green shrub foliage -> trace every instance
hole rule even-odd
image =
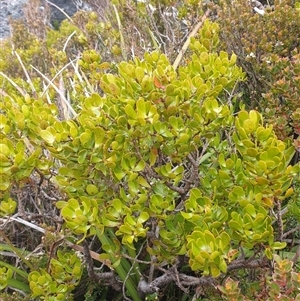
[[[284,288],[284,300],[298,300],[300,277],[293,265],[299,257],[287,245],[285,238],[297,230],[289,228],[285,216],[291,215],[297,221],[297,208],[299,200],[299,165],[289,165],[296,149],[291,140],[280,140],[277,126],[263,121],[270,120],[273,108],[262,110],[266,116],[253,109],[247,111],[236,88],[239,83],[249,84],[249,72],[236,64],[249,64],[256,74],[268,73],[273,86],[269,93],[261,94],[264,100],[260,109],[275,96],[280,74],[286,73],[285,80],[293,73],[290,68],[297,68],[297,53],[292,37],[280,52],[263,48],[260,65],[245,56],[244,62],[239,51],[222,51],[219,40],[220,26],[206,19],[197,34],[190,37],[189,49],[178,68],[169,61],[175,54],[154,50],[124,61],[126,49],[122,49],[121,30],[114,32],[115,28],[107,22],[99,22],[97,15],[78,13],[72,25],[65,20],[58,31],[49,30],[45,41],[22,29],[22,25],[14,25],[13,46],[4,41],[4,53],[10,54],[10,64],[1,56],[0,63],[1,88],[0,121],[0,216],[6,220],[18,210],[18,217],[14,221],[43,234],[42,245],[47,262],[37,264],[35,247],[25,246],[26,253],[12,241],[13,230],[1,231],[0,249],[17,255],[23,263],[15,266],[4,256],[0,257],[0,290],[16,289],[38,300],[72,300],[83,274],[99,284],[105,294],[118,295],[125,300],[169,300],[176,291],[178,300],[251,300],[279,300]],[[287,89],[289,105],[285,106],[297,128],[299,109],[294,107],[297,87],[292,76]],[[91,46],[96,33],[104,39],[111,59],[104,59],[109,54]],[[196,1],[191,1],[179,11],[182,18],[192,15],[192,8],[200,4]],[[234,281],[239,277],[246,278],[250,269],[257,269],[258,275],[251,283]],[[281,16],[282,5],[276,6],[263,21],[274,22],[273,14]],[[227,5],[223,10],[221,23],[233,7]],[[282,249],[292,261],[274,254]],[[123,18],[122,10],[116,10],[118,25]],[[146,13],[146,5],[139,3],[139,13]],[[27,209],[38,213],[28,216]],[[288,63],[285,55],[294,55]],[[243,10],[238,0],[235,8]],[[299,14],[289,7],[289,14]],[[259,16],[253,15],[254,19],[262,23]],[[93,294],[86,292],[87,301]],[[266,63],[267,52],[271,61]]]
[[[229,52],[233,52],[237,55],[239,64],[247,74],[248,79],[244,88],[248,89],[249,106],[253,108],[258,108],[265,116],[268,122],[273,124],[276,133],[280,139],[284,139],[289,136],[298,136],[300,133],[299,128],[300,124],[299,113],[299,74],[300,70],[299,59],[299,42],[300,22],[299,9],[294,8],[294,1],[290,0],[279,1],[275,1],[273,6],[264,6],[265,14],[261,15],[254,12],[250,2],[243,0],[239,0],[232,3],[223,0],[219,13],[219,21],[222,27],[221,37],[225,46]]]

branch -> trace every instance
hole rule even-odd
[[[180,51],[173,64],[173,67],[175,71],[178,67],[185,53],[189,46],[191,38],[196,35],[199,30],[202,26],[205,20],[207,19],[211,12],[212,11],[208,9],[202,17],[200,21],[198,22],[189,35],[186,41]]]
[[[297,227],[290,230],[286,232],[282,235],[282,238],[285,238],[291,234],[295,232],[300,230],[300,226],[297,226]]]
[[[282,212],[281,209],[281,204],[279,199],[275,197],[275,203],[277,207],[277,215],[278,229],[279,233],[278,234],[278,238],[280,242],[282,241],[283,237],[283,224],[281,212]]]
[[[293,255],[292,261],[295,265],[300,257],[300,246],[298,246],[294,256]]]
[[[94,280],[99,281],[100,279],[98,274],[95,274],[94,267],[93,259],[92,259],[88,244],[86,240],[84,240],[82,244],[83,244],[83,252],[86,265],[88,274],[88,276]]]
[[[263,258],[248,260],[250,259],[239,259],[232,261],[232,262],[227,268],[227,272],[229,272],[233,270],[244,268],[253,269],[261,267],[269,267],[270,265],[270,261],[266,258],[268,257],[261,257]]]
[[[110,285],[114,289],[117,291],[121,291],[121,287],[122,287],[121,283],[116,274],[113,271],[109,272],[103,272],[95,274],[99,280],[105,280],[109,286]]]
[[[171,269],[165,271],[165,274],[155,279],[149,284],[142,278],[141,279],[138,286],[138,289],[140,293],[145,295],[152,294],[156,292],[161,288],[165,287],[168,283],[175,282],[177,286],[180,283],[179,287],[185,291],[184,286],[208,286],[215,287],[215,279],[212,277],[208,277],[204,276],[200,277],[196,277],[187,275],[186,274],[176,273],[176,268],[172,267]]]

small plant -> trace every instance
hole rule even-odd
[[[287,301],[300,300],[299,288],[300,284],[300,274],[295,272],[293,268],[293,264],[291,260],[281,258],[277,255],[274,255],[273,265],[274,263],[273,271],[270,276],[263,275],[267,281],[260,283],[260,287],[252,294],[254,295],[248,297],[244,295],[239,287],[239,282],[235,281],[230,278],[226,279],[224,286],[218,286],[218,289],[222,292],[224,300],[231,301],[257,300],[276,301],[283,300]]]

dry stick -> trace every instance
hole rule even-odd
[[[19,55],[15,50],[14,53],[16,56],[21,66],[29,84],[31,88],[33,94],[36,99],[37,97],[37,93],[32,82],[30,77],[22,61],[22,60]],[[34,148],[30,142],[27,137],[23,137],[24,143],[25,141],[26,146],[30,153],[32,153],[34,152]]]
[[[123,33],[122,26],[118,11],[115,5],[113,5],[114,10],[116,17],[119,29],[120,37],[121,50],[122,56],[124,60],[127,60],[127,58],[125,44]]]
[[[281,213],[281,205],[280,201],[276,196],[275,198],[275,203],[277,207],[278,211],[277,212],[278,231],[279,232],[278,234],[278,238],[281,243],[283,239],[283,223]]]
[[[65,87],[63,77],[61,72],[60,76],[59,85],[59,90],[62,92],[58,95],[60,95],[60,99],[58,100],[62,109],[60,110],[63,112],[61,112],[63,120],[65,120],[69,119],[69,112],[67,106],[61,97],[61,95],[65,95]],[[75,33],[76,35],[76,31],[75,31],[70,35],[69,35],[65,43],[63,48],[63,52],[67,51],[66,50],[66,48],[69,42],[73,36]],[[70,103],[69,99],[67,99],[68,103]]]
[[[195,36],[199,30],[202,26],[204,22],[208,17],[211,12],[211,10],[207,10],[200,20],[193,29],[189,35],[186,41],[180,51],[173,64],[173,67],[175,71],[178,67],[182,59],[184,54],[188,48],[190,43],[191,37]]]
[[[70,62],[69,64],[71,64],[74,70],[74,71],[78,78],[81,83],[83,82],[83,80],[80,73],[78,69],[79,67],[79,60],[78,60],[80,56],[79,55],[78,59],[71,61]],[[76,62],[76,65],[74,65],[74,61]]]
[[[16,56],[20,64],[27,79],[27,81],[29,84],[31,88],[32,92],[36,99],[37,97],[37,93],[32,82],[30,77],[21,59],[19,55],[15,50],[14,53]]]
[[[46,0],[46,2],[52,6],[53,6],[66,16],[66,18],[68,18],[70,22],[74,23],[70,16],[66,13],[65,13],[63,9],[61,9],[61,8],[50,1]]]
[[[21,95],[25,97],[26,93],[12,80],[6,75],[2,72],[0,70],[0,75],[1,75],[13,85],[13,87],[17,89]]]
[[[70,40],[73,36],[74,35],[76,34],[76,31],[73,31],[68,37],[65,43],[63,48],[63,52],[65,52],[67,45]]]
[[[40,232],[44,234],[46,233],[46,230],[36,225],[21,218],[17,217],[11,217],[9,218],[19,223],[23,224]],[[101,259],[98,253],[95,252],[90,250],[90,254],[93,259],[102,263],[108,267],[108,268],[112,269],[111,264],[111,263],[109,260]],[[70,247],[75,250],[80,252],[84,254],[84,248],[65,239],[64,242],[65,243]],[[59,240],[53,244],[59,244],[57,243],[61,241]],[[0,236],[2,235],[3,237],[1,230],[0,231]],[[9,245],[11,245],[10,242]]]
[[[3,90],[0,88],[0,95],[4,96],[5,97],[9,97],[12,101],[13,99],[8,95],[10,94],[8,94]]]
[[[143,249],[145,242],[143,242],[143,244],[141,246],[139,251],[136,256],[133,260],[134,260],[134,263],[133,263],[128,271],[128,272],[125,279],[124,279],[122,287],[123,296],[124,300],[129,301],[131,301],[131,299],[127,298],[125,293],[126,283],[129,277],[131,272],[134,267],[134,265],[141,252]],[[137,268],[137,270],[140,276],[141,274],[140,272]]]
[[[73,65],[73,62],[78,60],[78,56],[77,58],[72,61],[71,61],[68,63],[56,73],[54,77],[50,80],[47,78],[48,85],[45,87],[43,92],[41,96],[42,98],[48,89],[50,85],[51,86],[52,86],[54,81],[61,73],[63,71],[70,65]],[[34,67],[33,68],[36,70]],[[38,72],[40,73],[39,70]]]
[[[65,97],[57,87],[41,72],[36,68],[34,66],[30,66],[43,77],[55,90],[59,95],[60,97],[66,105],[70,111],[73,115],[75,118],[77,115],[75,111],[72,107],[71,105]]]
[[[62,71],[66,69],[66,67],[70,65],[73,62],[71,62],[67,64],[58,72],[47,86],[44,92],[43,91],[43,95],[50,85],[59,74],[60,76],[59,85],[59,89],[60,93],[59,94],[60,98],[58,100],[58,106],[60,113],[60,114],[64,121],[65,120],[69,119],[69,113],[67,105],[64,100],[65,99],[70,103],[66,98],[62,99],[62,95],[65,96],[65,87],[62,75]],[[65,43],[63,48],[63,52],[67,51],[66,50],[66,48],[70,40],[76,32],[77,31],[73,31],[68,37]]]
[[[88,273],[88,276],[94,280],[100,281],[98,275],[95,274],[94,267],[93,259],[92,259],[88,244],[86,240],[84,240],[82,244],[83,244],[83,252],[86,265]]]
[[[60,90],[59,96],[60,96],[57,100],[57,104],[59,111],[60,118],[64,120],[68,120],[69,118],[69,114],[67,106],[62,98],[62,94],[64,96],[68,103],[70,103],[68,99],[67,99],[65,95],[66,95],[65,90],[65,86],[62,74],[60,75],[59,84],[59,92]]]

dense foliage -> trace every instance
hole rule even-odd
[[[29,7],[41,29],[18,22],[14,23],[11,40],[3,42],[3,50],[0,60],[1,96],[0,113],[0,221],[0,289],[4,300],[87,300],[300,300],[300,275],[297,265],[299,256],[300,182],[297,155],[300,113],[298,76],[299,62],[299,48],[297,37],[300,28],[298,7],[286,1],[275,3],[262,17],[241,0],[229,3],[203,5],[198,1],[156,1],[146,2],[122,1],[105,5],[106,15],[99,16],[97,2],[89,1],[96,11],[86,13],[80,12],[71,20],[63,21],[58,30],[47,28],[34,10],[39,1],[31,0]],[[277,21],[280,35],[293,31],[282,41],[272,35]],[[254,33],[253,25],[260,22],[262,27]],[[275,47],[280,42],[280,51]]]

